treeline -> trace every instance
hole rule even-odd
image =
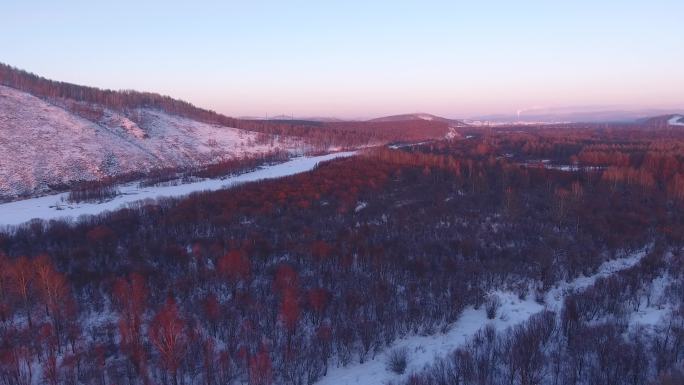
[[[627,184],[615,186],[594,173],[525,168],[498,153],[501,149],[481,139],[428,144],[399,150],[379,149],[321,164],[311,172],[178,199],[142,202],[121,210],[72,222],[35,222],[12,228],[0,236],[0,250],[5,267],[0,269],[0,377],[9,385],[33,383],[86,384],[308,384],[325,375],[329,366],[369,360],[398,338],[417,333],[434,334],[456,321],[466,306],[486,303],[486,293],[496,288],[540,297],[558,281],[592,273],[603,262],[622,252],[639,249],[655,240],[674,250],[684,242],[684,207],[656,187],[644,189]],[[532,334],[552,328],[547,314],[524,333],[521,341],[539,341]],[[52,283],[45,288],[37,266],[49,266]],[[51,310],[50,300],[54,302],[63,314]],[[659,375],[652,370],[646,379]]]
[[[28,72],[0,63],[0,84],[18,89],[44,99],[63,99],[95,105],[118,111],[123,111],[141,108],[150,108],[160,110],[170,114],[182,116],[210,123],[235,122],[236,120],[218,114],[212,111],[201,109],[187,102],[154,93],[131,91],[133,90],[114,91],[50,80]],[[88,111],[87,106],[79,105],[78,107]],[[91,108],[89,113],[94,114],[96,106]]]

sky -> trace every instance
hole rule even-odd
[[[53,79],[112,89],[132,89],[162,93],[232,116],[294,115],[363,118],[410,112],[427,112],[450,117],[467,117],[540,108],[566,108],[576,106],[637,109],[650,108],[681,109],[684,105],[684,0],[557,0],[403,1],[399,0],[235,1],[147,1],[1,0],[0,5],[0,61]]]

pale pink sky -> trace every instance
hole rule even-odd
[[[421,111],[455,117],[512,112],[533,106],[620,106],[626,108],[680,108],[684,106],[684,21],[684,2],[677,0],[580,0],[560,2],[542,0],[434,1],[274,1],[144,1],[123,0],[114,2],[25,0],[3,5],[0,27],[1,61],[58,80],[107,88],[145,90],[163,93],[233,116],[293,114],[297,116],[330,116],[357,118]]]

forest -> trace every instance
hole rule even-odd
[[[499,329],[486,325],[463,345],[419,370],[403,374],[396,383],[415,385],[560,384],[682,384],[684,352],[684,132],[645,125],[568,125],[461,129],[460,136],[409,146],[367,148],[355,156],[326,162],[310,172],[182,198],[148,201],[116,211],[72,221],[35,221],[0,232],[0,385],[60,384],[309,385],[327,377],[334,368],[352,367],[383,357],[396,341],[415,335],[439,335],[451,329],[468,309],[486,309],[488,319],[502,318],[500,300],[492,293],[505,291],[545,308],[511,328]],[[557,309],[550,306],[550,294],[560,285],[594,275],[603,265],[640,251],[644,254],[635,264],[564,294]],[[124,108],[133,103],[157,103],[156,108],[193,109],[156,96],[95,91],[80,97]],[[396,351],[386,369],[401,373],[414,352]],[[649,323],[634,322],[638,310],[657,307],[664,316]],[[21,87],[38,87],[42,81],[34,79]],[[338,130],[356,133],[346,125]]]

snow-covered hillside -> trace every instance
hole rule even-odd
[[[101,117],[92,121],[29,94],[0,85],[0,199],[48,191],[49,187],[82,180],[90,180],[159,168],[198,166],[233,158],[260,154],[277,149],[294,150],[297,146],[297,142],[228,127],[207,124],[149,109],[138,109],[126,114],[105,109]]]

